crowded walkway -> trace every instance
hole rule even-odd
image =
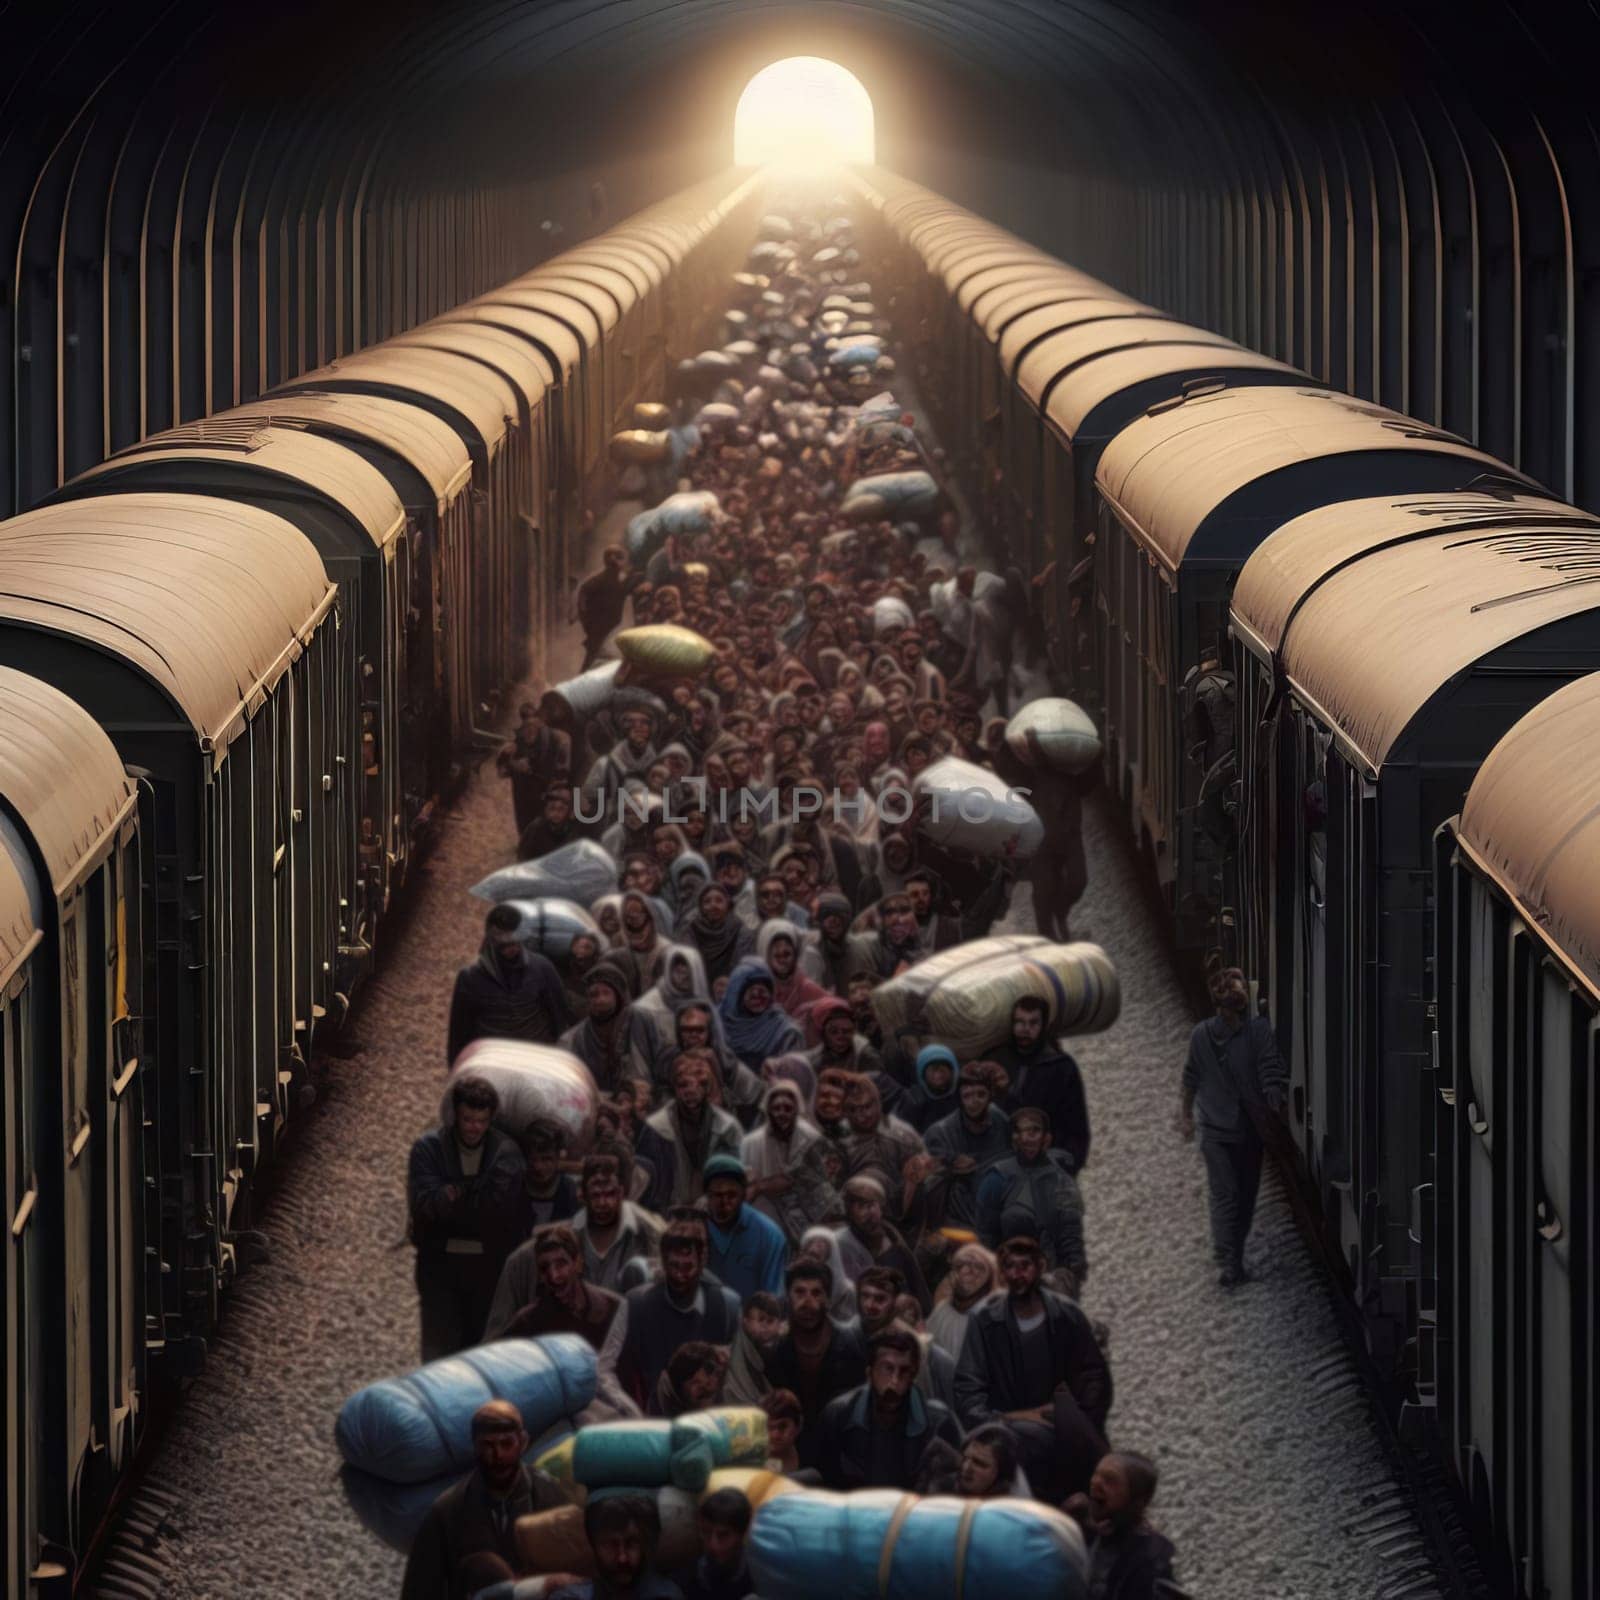
[[[1338,1351],[1331,1313],[1270,1178],[1249,1246],[1217,1276],[1203,1178],[1176,1125],[1192,1022],[1098,802],[1017,760],[1005,719],[1044,675],[1045,623],[1024,576],[997,589],[890,348],[858,367],[828,364],[827,339],[876,323],[868,263],[852,263],[847,294],[784,255],[781,235],[756,248],[737,332],[783,281],[782,315],[808,313],[815,338],[782,372],[683,372],[675,413],[699,438],[603,520],[564,656],[579,685],[618,629],[686,628],[710,644],[693,681],[673,677],[648,650],[685,647],[680,636],[635,642],[626,687],[596,711],[580,693],[533,698],[499,764],[485,767],[446,830],[401,943],[352,1026],[352,1055],[290,1161],[267,1223],[274,1257],[243,1282],[214,1361],[165,1445],[161,1478],[187,1496],[168,1593],[217,1593],[208,1571],[282,1591],[283,1528],[294,1527],[308,1593],[400,1593],[402,1561],[356,1524],[325,1474],[330,1418],[352,1389],[496,1337],[576,1332],[597,1350],[599,1395],[590,1417],[679,1417],[722,1404],[762,1407],[776,1466],[807,1484],[1034,1497],[1079,1519],[1105,1593],[1140,1600],[1168,1572],[1190,1593],[1339,1597],[1371,1591],[1378,1566],[1344,1530],[1387,1474],[1363,1414],[1338,1387],[1307,1390],[1306,1370]],[[1057,938],[1094,939],[1116,963],[1122,1015],[1108,1031],[1062,1040],[1045,1001],[1017,1000],[977,1052],[886,1030],[871,993],[952,947],[1041,926]],[[951,759],[1036,788],[1050,850],[963,851],[882,804]],[[507,1134],[479,1040],[507,1038],[571,1053],[599,1091],[582,1151],[551,1124]],[[490,907],[462,891],[515,863],[547,861],[583,840],[606,852],[615,876],[574,921]],[[260,1463],[280,1512],[260,1523],[208,1516],[207,1476],[256,1428],[276,1441]],[[704,1501],[699,1536],[721,1568],[662,1575],[657,1590],[733,1594],[748,1510]],[[936,496],[873,520],[841,516],[852,483],[885,475],[929,477]],[[405,1593],[465,1595],[464,1554],[429,1534]],[[639,523],[671,493],[715,493],[718,506],[629,554]],[[749,823],[697,802],[691,780],[778,797],[779,821]],[[654,1508],[619,1505],[585,1521],[594,1549],[652,1538]],[[271,1344],[300,1383],[265,1394],[248,1352]],[[807,258],[853,250],[849,230],[818,215]],[[521,1422],[489,1416],[476,1431],[482,1465]],[[810,785],[828,797],[819,817],[795,823],[786,801]],[[444,1067],[463,1054],[445,1127],[437,1126]]]

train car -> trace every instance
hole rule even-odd
[[[1592,1509],[1597,1491],[1594,1355],[1600,1336],[1593,1279],[1600,1142],[1600,827],[1592,752],[1600,749],[1600,676],[1590,675],[1555,691],[1519,720],[1485,757],[1460,811],[1437,836],[1435,881],[1436,1171],[1424,1217],[1426,1245],[1437,1266],[1436,1391],[1440,1440],[1489,1549],[1497,1592],[1522,1599],[1600,1594],[1600,1555]]]
[[[134,1456],[143,1426],[146,1385],[145,1307],[159,1290],[154,1270],[162,1244],[159,1211],[149,1205],[145,1144],[161,1101],[144,1093],[151,1076],[140,1037],[147,1015],[143,966],[150,947],[136,787],[107,735],[81,706],[49,684],[8,667],[0,669],[0,1159],[4,1172],[4,1383],[0,1393],[5,1594],[65,1594],[85,1543]]]
[[[445,552],[471,540],[471,460],[461,437],[442,418],[418,406],[380,396],[326,391],[286,399],[253,401],[214,416],[198,427],[294,429],[338,443],[380,472],[404,507],[407,519],[404,542],[394,541],[395,612],[405,637],[395,739],[371,753],[392,770],[399,793],[400,817],[383,881],[397,888],[436,819],[439,801],[461,775],[451,747],[451,621],[445,589]],[[369,842],[362,840],[362,860],[370,859]]]
[[[155,1062],[146,1114],[156,1134],[147,1181],[160,1202],[161,1301],[145,1308],[149,1342],[175,1376],[200,1360],[221,1286],[233,1275],[253,1170],[271,1151],[302,1087],[319,1005],[300,993],[298,976],[309,970],[325,983],[337,957],[330,916],[303,920],[304,884],[332,883],[343,732],[335,723],[342,675],[351,671],[335,624],[337,594],[314,547],[288,521],[250,506],[196,495],[135,493],[46,506],[0,524],[0,664],[27,671],[70,695],[109,734],[121,759],[149,789],[146,870],[154,891],[156,1027],[145,1043]]]
[[[1379,1368],[1426,1405],[1433,1389],[1431,1350],[1417,1340],[1435,1293],[1418,1253],[1420,1197],[1429,1178],[1432,1124],[1427,960],[1433,833],[1460,805],[1479,763],[1514,720],[1570,678],[1600,667],[1600,518],[1549,526],[1536,496],[1485,523],[1484,495],[1342,501],[1295,518],[1266,540],[1247,564],[1234,597],[1233,626],[1256,682],[1243,702],[1259,720],[1244,755],[1252,791],[1270,787],[1279,799],[1275,826],[1252,810],[1249,846],[1280,942],[1272,1004],[1291,1069],[1291,1124],[1322,1206],[1329,1236],[1346,1266]]]
[[[268,397],[276,404],[305,395],[327,392],[376,396],[403,401],[433,413],[456,431],[471,459],[473,491],[465,539],[441,552],[441,600],[450,623],[446,642],[451,666],[446,678],[452,692],[451,745],[466,750],[498,702],[519,655],[522,643],[496,631],[487,620],[481,552],[490,542],[493,512],[512,503],[507,485],[512,471],[504,459],[520,408],[513,387],[480,362],[440,350],[379,345],[300,376]]]
[[[217,496],[272,512],[296,526],[321,555],[328,578],[341,587],[343,618],[350,625],[349,674],[334,682],[333,722],[343,736],[336,787],[341,803],[330,843],[332,881],[297,883],[300,919],[333,918],[338,961],[332,975],[301,971],[296,986],[327,1009],[344,1006],[370,965],[379,923],[395,887],[393,865],[403,858],[404,811],[399,758],[401,697],[409,678],[404,610],[410,591],[405,508],[386,476],[341,443],[251,419],[211,419],[152,436],[69,482],[51,502],[139,491]],[[324,934],[296,954],[305,961],[330,941]]]
[[[1228,942],[1237,893],[1230,868],[1226,830],[1213,825],[1217,802],[1201,813],[1203,795],[1214,802],[1224,753],[1210,747],[1194,757],[1186,746],[1184,706],[1205,661],[1223,664],[1232,581],[1257,545],[1276,528],[1316,506],[1369,494],[1456,490],[1483,474],[1515,476],[1492,458],[1450,435],[1331,391],[1248,387],[1190,395],[1159,405],[1123,429],[1104,447],[1097,472],[1096,605],[1107,778],[1169,904],[1181,946],[1197,950]]]

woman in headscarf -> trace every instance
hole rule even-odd
[[[654,828],[651,838],[652,853],[663,872],[670,872],[672,863],[677,857],[690,849],[689,841],[678,824],[661,822]]]
[[[670,1040],[674,1037],[676,1008],[681,1003],[695,998],[710,1005],[710,988],[699,952],[691,944],[669,943],[665,948],[657,982],[637,1001],[636,1010],[648,1017],[661,1039]]]
[[[775,1001],[772,973],[765,963],[748,956],[736,964],[718,1008],[725,1037],[737,1058],[757,1073],[764,1061],[798,1049],[804,1040],[800,1030]]]
[[[799,1234],[789,1234],[790,1219],[784,1203],[794,1183],[789,1175],[791,1166],[820,1135],[804,1113],[802,1091],[794,1081],[786,1079],[764,1083],[763,1117],[760,1123],[744,1136],[740,1152],[750,1183],[747,1201],[785,1229],[792,1243]]]
[[[808,1228],[800,1241],[799,1256],[829,1267],[833,1277],[833,1295],[828,1309],[836,1320],[846,1321],[858,1314],[854,1285],[846,1270],[836,1230],[821,1225]]]
[[[608,944],[617,943],[621,933],[621,894],[614,893],[601,896],[590,907],[591,914]]]
[[[630,964],[635,998],[654,985],[658,977],[668,947],[649,897],[637,890],[627,890],[621,897],[621,929],[614,942],[617,956],[627,955]]]
[[[891,763],[892,745],[889,725],[880,719],[866,724],[862,734],[860,774],[869,789],[875,793],[881,788],[881,778]]]
[[[569,1013],[576,1021],[588,1016],[587,975],[600,958],[602,940],[588,933],[581,933],[574,937],[566,958],[559,968]]]
[[[773,977],[775,1001],[801,1029],[807,1028],[807,1009],[827,998],[827,992],[801,969],[800,960],[803,941],[799,928],[785,918],[773,918],[762,923],[757,933],[756,954],[768,967]]]
[[[680,927],[696,904],[701,890],[713,877],[709,864],[701,854],[691,849],[679,853],[667,867],[669,896],[680,920]]]
[[[731,973],[736,965],[754,950],[754,937],[747,925],[734,914],[729,896],[721,884],[712,881],[703,883],[693,904],[694,912],[679,923],[677,931],[678,942],[693,945],[701,954],[707,979],[712,984]]]
[[[959,1360],[970,1313],[999,1287],[998,1267],[994,1256],[979,1243],[963,1244],[952,1256],[950,1273],[938,1289],[934,1308],[927,1320],[926,1327],[936,1343]]]
[[[880,835],[880,817],[875,799],[863,785],[860,768],[856,763],[845,761],[836,768],[830,826],[833,831],[848,839],[855,847],[864,866],[870,867]]]
[[[846,1113],[849,1131],[845,1141],[849,1177],[868,1176],[875,1178],[885,1191],[885,1214],[896,1220],[904,1215],[906,1193],[916,1189],[906,1165],[916,1156],[926,1155],[922,1137],[899,1119],[885,1115],[878,1087],[871,1077],[863,1075],[854,1079],[847,1094]]]

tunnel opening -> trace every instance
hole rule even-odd
[[[773,62],[756,73],[744,88],[735,111],[734,160],[740,166],[770,165],[793,170],[811,170],[843,163],[872,163],[875,158],[875,122],[871,97],[856,75],[837,63],[820,57],[796,56]]]

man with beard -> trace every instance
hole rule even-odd
[[[1095,1465],[1105,1450],[1104,1428],[1112,1400],[1112,1377],[1084,1314],[1070,1299],[1041,1287],[1045,1255],[1035,1239],[1014,1238],[1002,1245],[997,1255],[1007,1294],[993,1297],[971,1313],[955,1377],[959,1418],[968,1429],[999,1420],[1010,1424],[1017,1435],[1024,1466],[1039,1497],[1053,1503],[1086,1488]]]
[[[930,869],[918,868],[906,876],[905,893],[911,902],[918,928],[918,940],[924,954],[939,952],[962,942],[963,936],[961,919],[937,911],[938,891],[935,876]]]
[[[491,1126],[499,1105],[498,1093],[488,1081],[466,1073],[451,1088],[453,1127],[435,1129],[421,1136],[412,1147],[408,1168],[410,1231],[417,1253],[415,1277],[420,1299],[422,1360],[431,1361],[479,1343],[504,1260],[512,1244],[505,1216],[523,1179],[524,1162],[513,1139]]]
[[[925,1316],[932,1307],[932,1298],[916,1258],[899,1233],[884,1220],[884,1188],[877,1178],[864,1174],[850,1177],[843,1191],[847,1222],[836,1234],[846,1269],[854,1282],[873,1265],[892,1267],[901,1273],[908,1291],[915,1296]]]
[[[469,1591],[459,1581],[460,1568],[473,1556],[486,1551],[497,1555],[515,1570],[521,1566],[515,1535],[517,1518],[571,1503],[569,1495],[547,1474],[522,1462],[530,1443],[519,1410],[507,1400],[491,1400],[473,1414],[471,1429],[475,1469],[435,1501],[420,1525],[409,1552],[401,1594],[402,1600],[468,1600]]]
[[[565,1131],[552,1122],[535,1121],[528,1128],[521,1142],[525,1165],[524,1181],[515,1193],[504,1218],[508,1235],[517,1246],[530,1238],[537,1229],[551,1223],[568,1221],[578,1211],[580,1202],[573,1178],[561,1170],[561,1160],[565,1144]]]
[[[1081,1072],[1073,1058],[1046,1034],[1048,1007],[1042,999],[1027,995],[1016,1002],[1012,1010],[1010,1042],[991,1051],[992,1060],[1004,1070],[1009,1083],[1000,1098],[1000,1107],[1010,1115],[1026,1106],[1044,1110],[1049,1120],[1054,1146],[1067,1154],[1069,1169],[1076,1174],[1086,1164],[1090,1146],[1090,1124]]]
[[[779,1080],[768,1086],[762,1126],[744,1136],[739,1157],[750,1177],[747,1201],[782,1228],[791,1242],[798,1243],[799,1236],[788,1223],[783,1198],[795,1187],[791,1168],[819,1136],[818,1130],[802,1116],[802,1097],[799,1089],[791,1080]]]
[[[705,1165],[715,1153],[724,1152],[737,1156],[743,1132],[735,1118],[711,1102],[714,1063],[708,1054],[696,1052],[678,1055],[671,1069],[673,1100],[649,1117],[646,1126],[660,1137],[669,1148],[673,1175],[670,1203],[682,1206],[693,1205],[703,1194]]]
[[[547,1600],[684,1600],[679,1587],[658,1573],[653,1564],[661,1530],[659,1510],[654,1495],[629,1489],[599,1489],[590,1495],[584,1510],[585,1534],[590,1544],[596,1576],[554,1589]]]
[[[583,785],[586,792],[603,797],[606,813],[615,812],[615,797],[629,778],[638,777],[642,782],[658,758],[652,738],[652,716],[642,708],[623,710],[619,720],[624,735],[606,755],[600,757],[589,770]]]
[[[575,1333],[599,1351],[620,1302],[620,1295],[584,1282],[583,1245],[572,1228],[558,1222],[541,1228],[509,1257],[502,1272],[485,1330],[485,1341],[514,1337],[534,1337],[563,1332]]]
[[[784,1290],[787,1241],[777,1224],[747,1203],[749,1180],[738,1156],[721,1152],[708,1159],[704,1171],[706,1209],[709,1220],[709,1244],[708,1265],[713,1274],[744,1301],[757,1292],[779,1294]]]
[[[656,983],[666,956],[667,942],[662,936],[655,911],[646,893],[630,887],[624,891],[620,907],[621,930],[617,947],[608,953],[608,958],[625,971],[629,978],[631,997],[635,999]]]
[[[1036,1107],[1023,1107],[1011,1119],[1010,1130],[1013,1155],[995,1162],[978,1182],[976,1230],[983,1243],[993,1250],[1002,1239],[1019,1236],[1035,1237],[1041,1243],[1049,1270],[1070,1273],[1071,1292],[1075,1297],[1087,1275],[1082,1198],[1074,1176],[1050,1153],[1051,1130],[1047,1114]]]
[[[724,1287],[703,1281],[709,1245],[705,1223],[670,1222],[660,1241],[661,1280],[629,1290],[618,1309],[598,1358],[597,1397],[628,1415],[642,1415],[676,1349],[692,1340],[730,1347],[740,1326],[739,1298]]]
[[[626,1266],[632,1260],[655,1261],[664,1225],[650,1212],[636,1206],[625,1198],[626,1147],[598,1148],[584,1159],[579,1186],[583,1206],[570,1224],[583,1249],[583,1275],[590,1285],[620,1292]]]
[[[815,1467],[821,1439],[820,1420],[830,1401],[861,1384],[866,1364],[866,1350],[858,1334],[829,1316],[834,1287],[832,1270],[825,1265],[804,1257],[789,1265],[786,1276],[790,1328],[766,1358],[766,1373],[774,1389],[785,1389],[798,1396],[805,1416],[795,1447],[802,1467]]]
[[[913,1332],[893,1324],[871,1338],[867,1383],[830,1401],[819,1423],[818,1463],[824,1483],[834,1489],[893,1488],[908,1491],[916,1484],[921,1460],[930,1443],[937,1439],[958,1450],[962,1434],[944,1404],[924,1396],[915,1385],[921,1367],[922,1349]]]
[[[554,965],[542,955],[528,951],[520,939],[521,915],[510,905],[497,905],[487,914],[484,941],[477,960],[457,974],[449,1015],[447,1057],[452,1065],[467,1044],[484,1037],[510,1038],[534,1043],[553,1044],[570,1021],[560,977]]]
[[[942,1188],[943,1214],[947,1222],[969,1230],[977,1220],[977,1186],[989,1167],[1006,1156],[1010,1148],[1009,1118],[992,1103],[992,1078],[985,1063],[970,1062],[960,1067],[956,1110],[932,1123],[924,1137],[928,1153],[941,1165],[936,1181]]]
[[[781,874],[769,872],[762,876],[756,886],[756,913],[762,922],[770,920],[786,920],[802,931],[808,929],[811,920],[804,909],[789,898],[787,885]]]
[[[572,842],[581,836],[581,830],[573,813],[570,785],[559,783],[544,788],[540,809],[519,832],[517,854],[519,861],[533,860]]]
[[[615,964],[602,958],[585,975],[585,989],[588,1005],[588,1017],[561,1036],[560,1044],[588,1067],[601,1094],[613,1097],[629,1079],[654,1083],[662,1048],[650,1021],[631,1006],[627,979]]]
[[[1210,985],[1217,1016],[1194,1028],[1183,1074],[1180,1125],[1185,1140],[1193,1140],[1197,1124],[1208,1183],[1213,1254],[1221,1266],[1220,1285],[1231,1289],[1249,1280],[1244,1264],[1244,1248],[1253,1220],[1264,1148],[1261,1127],[1283,1112],[1288,1078],[1269,1019],[1249,1016],[1249,994],[1241,969],[1229,968],[1215,974]]]

